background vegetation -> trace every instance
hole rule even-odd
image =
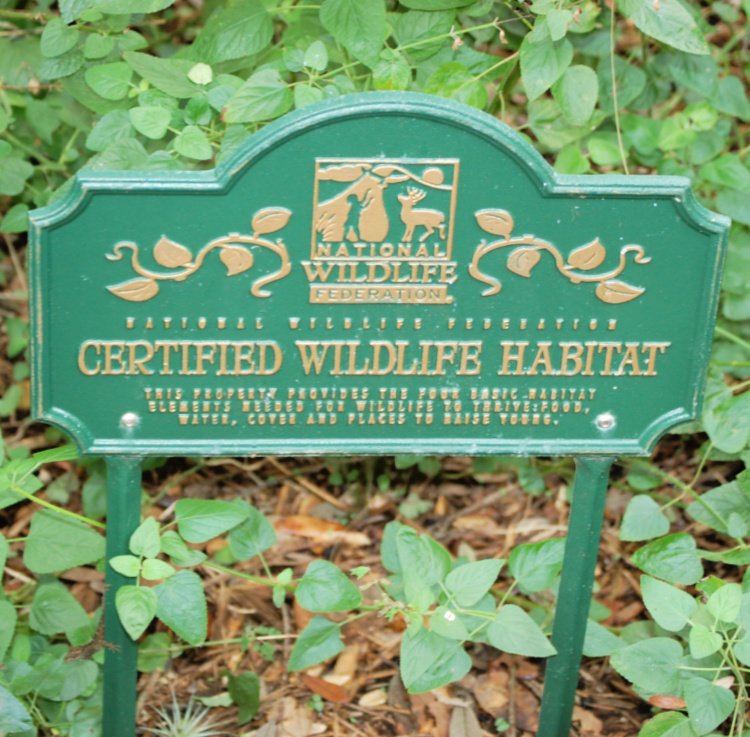
[[[56,431],[29,424],[24,234],[28,210],[51,202],[79,168],[154,170],[209,167],[226,157],[248,134],[290,110],[361,90],[416,90],[455,99],[490,112],[528,136],[558,171],[675,174],[690,176],[700,201],[734,220],[703,423],[664,443],[654,459],[624,463],[617,482],[624,513],[613,512],[626,566],[646,612],[610,628],[618,601],[593,606],[586,653],[609,660],[644,701],[642,737],[745,733],[750,659],[750,517],[750,352],[750,170],[747,165],[750,107],[746,90],[749,0],[283,0],[67,0],[22,3],[0,0],[0,224],[6,252],[0,264],[0,306],[4,321],[0,408],[3,441],[0,474],[0,565],[6,568],[0,618],[0,733],[84,736],[99,734],[101,638],[98,634],[105,508],[103,467],[97,461],[79,460]],[[534,508],[558,515],[547,502],[564,493],[572,471],[566,462],[481,459],[471,464],[405,457],[389,461],[322,461],[313,467],[272,466],[273,478],[294,479],[328,504],[330,531],[351,536],[369,513],[381,542],[382,564],[356,565],[295,557],[295,566],[274,565],[275,528],[257,508],[274,509],[267,496],[251,506],[248,484],[264,489],[249,464],[195,460],[181,464],[150,463],[144,497],[145,521],[131,541],[131,553],[109,563],[134,580],[117,599],[127,631],[141,642],[140,668],[145,674],[167,667],[182,650],[205,644],[211,630],[202,580],[216,571],[270,589],[274,606],[316,613],[280,630],[253,621],[222,643],[247,657],[217,678],[210,707],[235,705],[233,730],[256,717],[263,679],[279,678],[266,668],[284,641],[290,671],[305,670],[342,652],[347,626],[369,616],[372,627],[401,627],[402,681],[412,694],[462,679],[490,645],[510,653],[542,658],[553,652],[547,637],[562,546],[558,532],[514,548],[505,566],[487,545],[448,550],[422,530],[441,530],[440,498],[462,511],[461,494],[440,496],[446,485],[491,480],[496,499],[512,487],[525,489]],[[163,712],[162,731],[176,735],[175,719],[192,719],[209,733],[211,716],[190,706],[190,711]],[[307,680],[314,696],[307,711],[322,713],[338,693]],[[499,715],[481,724],[486,733],[514,733],[523,727]],[[175,501],[187,482],[197,477],[206,488]],[[298,518],[297,533],[316,529],[311,517]],[[241,493],[226,480],[239,473],[245,480]]]

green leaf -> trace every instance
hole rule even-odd
[[[649,495],[637,495],[630,500],[624,514],[620,530],[620,539],[624,541],[642,541],[665,535],[669,530],[670,524],[668,519],[661,510],[658,504]]]
[[[617,7],[645,34],[672,47],[690,54],[709,54],[709,47],[692,16],[683,6],[679,0],[662,0],[658,3],[648,0],[620,0]]]
[[[60,18],[53,17],[44,28],[41,37],[40,46],[42,54],[46,57],[55,57],[63,55],[75,47],[79,38],[79,30],[69,26]]]
[[[231,502],[216,500],[182,499],[175,504],[175,515],[180,535],[188,542],[195,543],[205,542],[224,533],[242,523],[249,515],[249,505],[242,506]]]
[[[292,104],[293,95],[276,70],[272,69],[265,69],[252,75],[230,98],[224,110],[223,117],[226,123],[241,123],[258,122],[273,119],[288,111]]]
[[[685,684],[684,693],[689,718],[699,735],[707,734],[720,725],[732,712],[735,706],[735,695],[728,689],[717,685],[708,680],[701,678],[689,678]]]
[[[324,96],[323,90],[310,84],[299,83],[294,87],[294,105],[295,109],[300,109],[309,105],[314,104],[323,100]]]
[[[595,108],[598,97],[598,77],[592,68],[582,65],[574,65],[567,68],[561,77],[552,87],[552,93],[567,121],[572,125],[578,126],[586,123],[591,117]]]
[[[228,674],[228,691],[233,703],[238,706],[238,724],[244,725],[254,717],[258,711],[260,703],[260,679],[254,672],[246,672],[239,675]]]
[[[189,80],[188,74],[195,64],[192,60],[173,58],[164,59],[137,52],[129,52],[123,54],[124,59],[136,73],[156,88],[174,97],[181,98],[187,98],[199,93],[202,88]]]
[[[564,73],[571,63],[573,56],[573,47],[566,38],[556,42],[534,42],[527,33],[522,42],[520,52],[521,77],[529,100],[534,100],[550,88]]]
[[[417,10],[432,11],[436,11],[463,8],[472,4],[476,0],[400,0],[400,4],[405,7]]]
[[[10,644],[14,637],[17,620],[17,612],[15,607],[8,600],[0,599],[0,662],[4,662],[7,651]]]
[[[182,570],[164,581],[153,589],[157,600],[156,616],[180,637],[191,645],[199,645],[205,641],[207,633],[207,608],[203,584],[199,575],[192,571]]]
[[[256,54],[264,50],[271,42],[273,35],[273,26],[272,17],[260,0],[229,0],[225,7],[212,12],[203,28],[194,41],[190,49],[190,57],[211,64],[232,60]]]
[[[132,553],[137,556],[153,558],[160,552],[160,526],[158,521],[153,517],[146,517],[132,534],[129,540],[129,548]]]
[[[708,629],[704,624],[696,624],[691,629],[689,635],[689,643],[690,653],[693,658],[697,660],[707,657],[715,653],[722,647],[723,639],[719,633]]]
[[[677,632],[683,629],[696,610],[698,605],[694,598],[685,592],[659,580],[643,575],[641,579],[641,589],[644,603],[649,612],[660,627],[671,632]]]
[[[744,121],[750,120],[750,102],[744,88],[742,81],[736,76],[730,74],[718,81],[717,89],[712,101],[715,107],[720,111],[732,116],[738,117]]]
[[[743,191],[750,194],[750,171],[736,154],[725,154],[703,165],[700,170],[701,179],[723,186]]]
[[[732,481],[710,490],[688,505],[685,511],[695,520],[713,529],[725,534],[729,534],[728,525],[731,514],[736,514],[745,525],[750,525],[750,506],[746,497],[742,492],[736,482]]]
[[[34,170],[31,164],[24,160],[19,158],[9,156],[2,159],[2,163],[0,166],[0,195],[16,196],[22,193],[24,189],[26,181],[33,175]]]
[[[640,68],[630,64],[616,55],[615,60],[615,78],[617,86],[617,102],[620,110],[627,108],[645,89],[647,82],[647,74]],[[614,111],[614,99],[611,67],[609,54],[600,61],[597,71],[599,78],[600,107],[606,114],[611,115]]]
[[[312,612],[333,612],[346,611],[358,607],[362,600],[361,594],[357,586],[336,566],[328,561],[317,560],[310,563],[304,575],[295,589],[295,596],[299,604],[305,609]]]
[[[237,560],[247,560],[273,546],[277,539],[274,528],[262,513],[254,507],[250,507],[248,518],[243,523],[231,530],[228,537],[228,541],[231,552]]]
[[[100,96],[108,100],[120,100],[126,96],[130,88],[130,81],[132,77],[132,70],[124,61],[95,65],[87,69],[84,76],[87,84]]]
[[[76,20],[87,10],[94,4],[95,0],[58,0],[58,4],[62,18],[65,23],[69,24]]]
[[[606,628],[593,620],[589,619],[587,623],[585,638],[583,646],[583,652],[586,657],[607,657],[625,645],[624,641],[619,637],[615,635]]]
[[[140,133],[150,139],[155,140],[161,139],[166,133],[171,119],[171,112],[165,108],[158,106],[144,106],[130,109],[128,113],[130,121],[135,129]]]
[[[558,41],[564,38],[573,19],[573,14],[571,10],[566,9],[556,8],[547,13],[545,17],[546,24],[549,31],[550,38],[554,41]]]
[[[612,666],[622,675],[638,688],[650,693],[679,695],[680,691],[680,669],[683,659],[683,650],[679,643],[669,638],[655,637],[633,644],[614,652],[610,659]]]
[[[325,45],[321,40],[316,40],[306,50],[303,60],[304,66],[314,69],[320,72],[324,71],[328,64],[328,53]]]
[[[303,670],[326,660],[340,653],[344,647],[341,637],[341,629],[340,625],[324,618],[315,616],[308,624],[298,637],[292,650],[288,663],[288,671],[294,671]]]
[[[707,609],[714,617],[723,622],[731,623],[736,621],[739,614],[743,596],[742,587],[737,583],[726,583],[709,596],[707,603]]]
[[[695,540],[692,536],[686,533],[675,533],[655,540],[640,548],[633,556],[633,563],[646,573],[672,583],[689,585],[697,582],[703,576],[703,567],[697,551]]]
[[[115,600],[117,612],[123,627],[134,642],[140,637],[151,622],[157,611],[157,596],[153,589],[132,585],[127,585],[119,588],[116,593]]]
[[[412,73],[411,68],[402,55],[395,51],[391,50],[386,50],[381,54],[381,58],[375,66],[373,72],[373,85],[376,90],[407,90],[412,80]]]
[[[163,669],[169,661],[174,655],[173,651],[170,651],[171,639],[169,634],[165,632],[158,632],[149,635],[141,641],[138,645],[137,668],[139,672],[149,673],[159,669]]]
[[[553,538],[544,541],[516,546],[510,554],[508,564],[510,573],[517,581],[522,591],[526,593],[533,593],[550,587],[562,568],[565,540],[560,538]]]
[[[515,605],[507,604],[501,607],[496,617],[490,624],[487,630],[487,636],[490,643],[495,647],[505,652],[533,657],[547,657],[554,655],[556,651],[537,623],[522,609]]]
[[[114,141],[135,135],[131,124],[129,115],[126,111],[120,110],[115,110],[107,113],[99,120],[89,134],[86,140],[86,146],[89,150],[99,152],[103,151]]]
[[[403,51],[411,59],[415,61],[423,61],[435,55],[440,49],[445,47],[447,42],[444,37],[449,32],[455,21],[455,11],[438,11],[426,12],[418,10],[395,15],[392,22],[395,37]],[[380,56],[389,51],[395,55],[400,56],[401,52],[392,50],[385,50]],[[375,67],[376,72],[380,64]]]
[[[28,732],[35,733],[35,727],[29,714],[23,704],[8,690],[4,686],[0,685],[0,732],[7,734],[27,733]]]
[[[105,539],[82,522],[62,516],[50,510],[40,510],[34,514],[24,552],[24,563],[28,569],[37,574],[51,573],[97,562],[105,555]]]
[[[7,233],[18,233],[26,231],[28,227],[28,206],[24,203],[17,203],[8,209],[0,224],[0,232]]]
[[[116,556],[109,560],[109,565],[118,573],[126,577],[135,578],[140,574],[141,568],[141,563],[138,557],[131,555],[119,555],[121,556]]]
[[[452,564],[450,556],[445,549],[426,535],[421,536],[406,525],[398,525],[395,539],[400,571],[402,571],[405,600],[419,610],[424,610],[434,602],[437,596],[437,584],[445,578]]]
[[[94,7],[99,11],[110,14],[153,13],[170,7],[176,0],[95,0]]]
[[[459,62],[448,62],[440,66],[429,78],[423,87],[425,92],[438,95],[458,101],[481,109],[485,106],[487,99],[487,94],[484,86],[469,70],[465,65]]]
[[[150,581],[165,579],[175,575],[176,572],[173,566],[161,560],[154,558],[149,558],[143,561],[142,572],[143,578]]]
[[[321,23],[355,58],[372,68],[376,63],[386,35],[386,9],[384,0],[369,0],[365,2],[358,0],[323,0],[319,12]]]
[[[113,36],[102,35],[98,33],[90,33],[87,36],[84,46],[84,55],[86,59],[93,60],[107,57],[115,49],[115,40]]]
[[[422,693],[463,678],[471,669],[471,660],[459,642],[444,637],[421,627],[414,633],[407,629],[402,638],[400,654],[400,671],[402,680],[410,694]]]
[[[698,737],[691,724],[687,716],[679,712],[664,712],[659,714],[655,717],[645,722],[637,737]]]
[[[205,553],[188,547],[182,539],[175,531],[170,530],[162,534],[161,539],[161,551],[170,557],[173,563],[181,567],[186,567],[198,565],[208,558]]]
[[[459,615],[448,606],[441,606],[434,610],[429,619],[429,624],[430,630],[443,637],[450,639],[462,641],[469,639],[469,631],[465,623],[464,616]]]
[[[453,569],[447,576],[445,580],[445,586],[454,597],[456,602],[462,607],[470,607],[480,600],[490,589],[495,582],[505,561],[497,559],[491,559],[468,563]]]

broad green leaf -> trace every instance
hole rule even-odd
[[[322,101],[324,97],[324,93],[321,89],[310,84],[299,83],[294,88],[294,105],[295,109],[300,109],[309,105]]]
[[[421,536],[407,526],[401,524],[396,531],[396,547],[399,563],[403,578],[404,592],[407,602],[418,609],[425,609],[433,603],[437,595],[436,584],[444,579],[451,567],[450,556],[445,549],[426,535]]]
[[[293,101],[293,95],[276,70],[272,69],[264,69],[252,75],[232,96],[227,103],[223,116],[226,123],[245,123],[269,120],[278,117],[289,110]]]
[[[703,415],[703,420],[706,430],[717,449],[731,454],[737,453],[745,448],[750,440],[750,393],[746,392],[736,396],[728,392],[722,392],[719,396],[708,398],[706,404]]]
[[[297,639],[291,652],[288,664],[288,671],[294,671],[303,670],[333,657],[341,652],[344,646],[341,637],[341,629],[340,625],[324,618],[315,616],[308,624]]]
[[[198,565],[206,559],[206,554],[201,551],[188,547],[179,535],[174,531],[170,530],[162,534],[161,539],[161,551],[170,557],[173,563],[181,567],[188,567]]]
[[[445,585],[456,601],[462,607],[470,607],[480,600],[490,589],[495,582],[504,562],[498,558],[468,563],[453,569],[447,576],[445,580]]]
[[[700,176],[707,181],[723,186],[743,191],[750,194],[750,170],[736,154],[725,154],[703,165],[700,170]]]
[[[390,50],[386,50],[381,54],[381,58],[375,66],[373,72],[373,85],[376,90],[407,90],[412,80],[412,73],[411,68],[402,55],[397,52]]]
[[[10,156],[2,159],[2,165],[0,165],[0,195],[16,196],[22,193],[24,189],[26,181],[33,175],[34,169],[26,160]]]
[[[733,583],[726,583],[709,596],[707,603],[707,608],[710,613],[719,620],[724,622],[731,623],[736,621],[739,614],[743,596],[741,584]]]
[[[99,675],[99,666],[91,660],[74,660],[64,662],[62,668],[63,684],[59,694],[60,701],[67,702],[76,699],[84,694],[92,688],[96,682]]]
[[[684,689],[684,697],[687,704],[688,715],[698,734],[702,735],[712,731],[722,723],[732,712],[735,706],[735,695],[728,689],[717,685],[708,680],[701,678],[689,678],[685,684]]]
[[[184,128],[175,139],[174,145],[176,151],[186,158],[197,160],[207,160],[212,158],[213,154],[213,150],[209,141],[205,133],[197,126],[189,125]]]
[[[157,596],[153,589],[132,585],[128,585],[118,588],[115,597],[116,608],[122,625],[133,641],[139,639],[154,617],[157,609]]]
[[[642,594],[645,606],[659,626],[668,631],[677,632],[683,629],[696,610],[698,605],[694,598],[685,592],[659,580],[643,575],[640,580]]]
[[[150,139],[157,140],[163,137],[166,133],[171,119],[171,115],[170,111],[162,107],[154,105],[131,108],[128,112],[130,121],[135,129],[140,133]]]
[[[697,582],[703,576],[703,567],[699,556],[694,538],[686,533],[675,533],[650,542],[638,550],[633,556],[633,563],[646,573],[672,583],[687,585]]]
[[[214,64],[256,54],[264,50],[270,43],[273,36],[273,24],[271,15],[260,0],[230,0],[223,9],[214,10],[190,48],[190,57],[208,64]]]
[[[746,631],[743,637],[732,645],[732,651],[739,662],[746,666],[750,666],[750,632]]]
[[[152,558],[156,556],[160,551],[160,526],[158,521],[153,517],[150,516],[145,518],[131,536],[129,540],[129,549],[134,555]]]
[[[171,6],[176,0],[94,0],[94,8],[104,13],[113,14],[150,13],[157,12]]]
[[[679,0],[660,0],[657,4],[651,0],[619,0],[618,7],[643,33],[676,49],[692,54],[709,54],[709,47],[692,16],[683,6]]]
[[[175,504],[175,515],[180,535],[188,542],[195,543],[205,542],[224,533],[245,521],[249,515],[249,505],[241,506],[234,503],[218,500],[182,499]]]
[[[106,57],[114,50],[116,42],[113,36],[102,35],[98,33],[88,33],[84,46],[84,55],[86,59],[92,60]]]
[[[134,578],[139,575],[141,568],[141,563],[138,557],[131,555],[119,555],[121,556],[116,556],[109,560],[109,565],[118,573],[127,577]]]
[[[423,61],[435,55],[441,48],[445,48],[447,42],[444,37],[455,23],[455,12],[451,10],[429,12],[417,10],[412,10],[405,13],[396,15],[392,22],[395,37],[399,45],[399,49],[392,53],[399,55],[404,52],[409,58],[415,61]]]
[[[84,76],[87,83],[98,95],[108,100],[120,100],[126,96],[130,88],[130,81],[132,77],[132,69],[124,62],[113,62],[93,66],[87,69]]]
[[[385,0],[369,0],[365,2],[358,0],[323,0],[319,13],[322,24],[355,58],[372,68],[376,63],[386,35],[386,13]]]
[[[472,4],[476,0],[400,0],[400,4],[405,7],[417,10],[432,11],[436,11],[463,8]]]
[[[305,609],[312,612],[335,612],[353,609],[360,605],[362,600],[361,594],[357,586],[335,565],[325,560],[317,560],[310,563],[304,575],[295,589],[295,596],[299,604]]]
[[[613,653],[609,661],[615,669],[638,688],[650,693],[679,695],[680,691],[680,669],[683,659],[683,649],[677,641],[668,638],[653,637],[623,648]]]
[[[696,624],[691,629],[689,635],[689,643],[690,653],[693,658],[697,660],[707,657],[717,652],[722,647],[723,639],[720,634],[709,629],[702,624]]]
[[[735,480],[710,490],[688,505],[686,511],[695,520],[717,531],[728,534],[728,523],[732,514],[737,515],[746,526],[750,526],[750,505],[747,498],[742,492]]]
[[[443,637],[424,628],[419,628],[414,634],[407,630],[403,635],[400,653],[400,673],[404,684],[410,693],[422,693],[463,678],[471,667],[471,660],[459,642]]]
[[[34,514],[24,552],[24,563],[28,569],[37,574],[51,573],[97,562],[105,555],[105,538],[83,523],[63,516],[50,510],[40,510]]]
[[[258,711],[260,703],[260,679],[254,672],[246,672],[238,675],[228,674],[228,681],[227,688],[233,703],[238,707],[238,724],[243,725],[250,721]]]
[[[424,91],[461,102],[481,109],[485,106],[487,98],[486,88],[465,65],[455,60],[441,65],[429,78],[424,86]]]
[[[0,534],[0,577],[2,576],[6,564],[10,549],[7,540],[4,535]]]
[[[324,71],[328,64],[328,53],[325,45],[321,40],[316,40],[309,46],[305,52],[303,60],[304,66],[314,69],[320,72]]]
[[[533,42],[528,33],[521,42],[520,53],[521,75],[529,101],[534,100],[550,88],[564,73],[569,66],[573,57],[573,47],[566,38],[556,42]]]
[[[488,626],[487,635],[489,642],[495,647],[505,652],[533,657],[546,657],[554,655],[556,651],[537,623],[521,608],[512,604],[507,604],[501,607],[496,617]]]
[[[550,587],[562,568],[565,540],[560,538],[554,538],[539,542],[516,546],[509,557],[508,564],[510,573],[517,581],[522,591],[526,593],[533,593]]]
[[[698,737],[687,716],[679,712],[670,711],[661,713],[646,722],[638,733],[638,737]]]
[[[5,656],[9,646],[14,637],[17,618],[17,612],[15,607],[8,601],[4,599],[0,599],[0,662],[4,662]]]
[[[640,68],[635,66],[616,56],[615,61],[615,78],[617,86],[617,101],[620,110],[627,108],[645,89],[647,82],[647,74]],[[609,115],[614,113],[614,103],[611,65],[609,55],[600,61],[598,68],[600,105],[603,111]]]
[[[142,577],[147,580],[152,581],[168,578],[176,573],[174,567],[164,561],[154,558],[149,558],[143,561],[142,572]]]
[[[138,645],[137,668],[139,672],[148,673],[152,672],[158,669],[163,669],[171,658],[175,656],[175,653],[169,649],[172,643],[170,636],[167,632],[159,632],[148,635]]]
[[[732,74],[730,74],[718,81],[716,93],[711,101],[718,110],[727,114],[738,117],[744,121],[750,120],[750,102],[746,93],[741,79]]]
[[[558,81],[552,87],[553,95],[566,119],[574,126],[582,125],[590,119],[596,105],[598,97],[598,78],[594,70],[587,66],[581,65],[573,65],[568,67]]]
[[[593,620],[588,619],[583,647],[583,654],[587,657],[604,657],[609,656],[614,652],[624,646],[625,642],[606,628]]]
[[[46,57],[56,57],[64,54],[74,48],[78,41],[80,35],[78,29],[69,26],[60,18],[52,17],[43,29],[40,44],[42,54]]]
[[[457,614],[450,606],[442,606],[435,609],[430,616],[429,623],[430,630],[443,637],[456,640],[463,641],[468,639],[470,634],[465,622],[465,616]]]
[[[28,215],[29,207],[24,203],[17,203],[9,208],[0,222],[0,232],[9,233],[18,233],[26,231],[28,227]]]
[[[182,570],[170,577],[153,589],[157,601],[156,616],[180,637],[191,645],[200,645],[207,637],[207,608],[203,584],[199,575],[192,571]]]
[[[69,24],[76,20],[87,10],[93,6],[95,0],[58,0],[58,4],[62,18],[65,23]]]
[[[273,546],[277,539],[274,528],[262,513],[254,507],[250,507],[249,516],[243,523],[231,530],[228,537],[229,547],[235,558],[239,560],[247,560]]]
[[[644,494],[635,496],[629,502],[624,514],[620,530],[620,539],[626,541],[644,541],[664,535],[669,531],[670,524],[668,519],[661,510],[660,506],[649,496]]]
[[[90,151],[100,152],[105,150],[115,140],[134,136],[134,132],[129,115],[126,111],[120,110],[115,110],[107,113],[99,120],[89,134],[86,140],[86,146]]]
[[[545,19],[549,34],[552,41],[558,41],[564,38],[573,19],[573,11],[561,8],[555,8],[546,14]]]
[[[11,692],[2,685],[0,685],[0,732],[7,734],[34,733],[35,727],[30,716],[25,707]]]
[[[125,52],[123,56],[128,65],[140,76],[156,88],[174,97],[181,98],[191,97],[200,92],[201,87],[189,80],[188,74],[194,65],[193,61],[185,59],[173,58],[164,59],[137,52]]]

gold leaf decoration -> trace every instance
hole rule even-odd
[[[425,170],[422,175],[422,180],[428,184],[437,185],[442,185],[444,181],[444,175],[442,170],[436,167],[430,167]]]
[[[395,167],[391,165],[379,165],[372,169],[373,174],[378,176],[387,177],[395,171]]]
[[[527,278],[530,277],[532,270],[541,259],[541,255],[538,249],[526,247],[515,249],[510,255],[507,262],[507,268],[512,272]]]
[[[138,302],[143,302],[148,300],[155,296],[159,291],[159,287],[157,283],[154,279],[144,278],[140,278],[127,281],[117,285],[107,287],[108,290],[116,296],[129,301]]]
[[[252,253],[248,250],[239,246],[228,245],[222,248],[220,252],[220,259],[227,268],[227,275],[232,276],[243,272],[249,269],[253,266],[254,260]]]
[[[480,227],[487,232],[496,235],[506,238],[510,236],[514,226],[514,221],[510,213],[504,210],[496,209],[484,209],[476,212],[475,216]]]
[[[606,256],[606,249],[597,237],[592,241],[573,250],[568,257],[568,265],[573,268],[581,270],[591,270],[596,268],[602,264]]]
[[[153,256],[155,261],[162,266],[169,268],[175,268],[185,266],[191,262],[192,258],[191,252],[185,247],[173,241],[165,236],[162,236],[157,243],[154,248]]]
[[[252,227],[256,236],[267,234],[277,231],[284,227],[288,222],[292,214],[289,209],[280,207],[273,207],[259,210],[252,218]]]
[[[627,283],[615,280],[608,280],[597,285],[595,292],[596,296],[601,300],[610,304],[621,304],[632,300],[644,293],[645,289],[627,284]]]

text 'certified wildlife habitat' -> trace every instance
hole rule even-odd
[[[696,415],[708,352],[727,222],[696,204],[683,178],[557,176],[527,143],[497,120],[457,104],[415,94],[368,94],[308,108],[262,130],[212,172],[83,173],[63,200],[33,214],[32,233],[35,413],[71,433],[86,453],[435,453],[646,453],[663,431]]]

